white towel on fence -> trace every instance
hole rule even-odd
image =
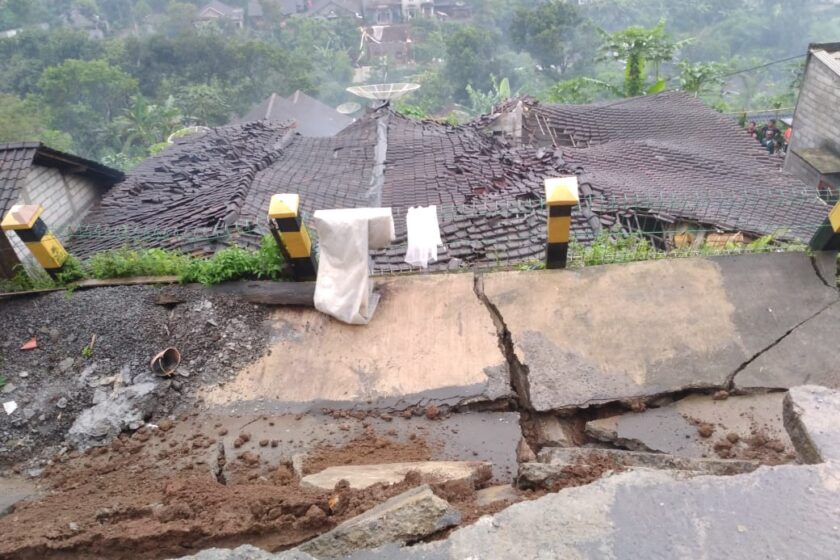
[[[348,324],[367,324],[372,317],[380,296],[373,292],[373,284],[370,278],[369,250],[387,247],[395,238],[394,223],[390,208],[361,208],[316,211],[313,217],[313,224],[318,233],[319,262],[314,299],[316,309]]]
[[[404,261],[413,266],[428,268],[428,263],[436,261],[438,256],[438,246],[442,244],[436,209],[436,205],[425,207],[409,207],[406,218],[408,246]]]

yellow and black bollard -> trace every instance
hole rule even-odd
[[[548,210],[547,239],[546,252],[546,268],[551,269],[566,268],[568,249],[571,230],[571,215],[572,209],[579,201],[577,176],[545,179],[546,203]]]
[[[61,271],[69,255],[62,244],[50,231],[41,218],[43,208],[36,205],[15,205],[7,213],[0,224],[0,228],[5,231],[13,231],[21,239],[38,262],[53,279]]]
[[[269,222],[272,233],[288,263],[291,267],[293,276],[296,281],[313,280],[317,275],[317,262],[313,253],[311,239],[307,229],[301,217],[299,208],[300,198],[298,194],[277,194],[272,196],[269,208]]]
[[[830,212],[824,223],[819,228],[812,238],[809,244],[810,248],[815,251],[835,251],[840,250],[840,203],[837,203]]]

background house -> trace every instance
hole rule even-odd
[[[14,204],[38,204],[44,207],[43,220],[60,239],[66,226],[78,224],[111,186],[123,179],[122,172],[83,158],[51,149],[39,142],[19,142],[15,143],[0,144],[0,216],[4,216]],[[0,232],[0,277],[12,278],[15,266],[23,263],[35,263],[29,252],[16,236]]]
[[[203,22],[208,22],[226,20],[231,22],[238,27],[244,27],[245,13],[244,9],[230,6],[218,0],[214,0],[199,9],[197,16],[198,21]]]
[[[795,175],[810,186],[818,187],[821,196],[827,200],[836,201],[840,191],[840,101],[840,43],[810,45],[806,69],[793,121],[793,131],[785,164],[785,170]]]
[[[294,127],[295,131],[304,136],[323,137],[333,136],[353,122],[352,118],[337,112],[335,109],[300,91],[297,91],[286,99],[275,92],[262,102],[255,106],[237,122],[243,123],[264,120],[276,123],[284,123]]]

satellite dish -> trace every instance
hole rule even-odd
[[[373,100],[386,101],[398,98],[412,91],[419,89],[420,84],[412,83],[391,83],[387,84],[379,84],[347,87],[347,91],[360,97]]]
[[[168,137],[166,141],[168,144],[172,144],[175,139],[183,137],[190,136],[194,134],[203,133],[210,131],[211,129],[207,127],[203,126],[190,126],[178,130],[174,132]]]
[[[348,115],[355,113],[361,109],[361,105],[356,102],[348,102],[340,105],[336,108],[336,111],[341,114]]]

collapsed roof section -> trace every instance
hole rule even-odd
[[[778,239],[807,241],[824,220],[828,210],[816,191],[780,169],[781,160],[771,156],[731,120],[705,106],[700,100],[683,93],[665,93],[658,95],[584,106],[543,104],[528,98],[510,101],[497,108],[496,113],[481,120],[482,126],[504,132],[515,144],[535,146],[561,146],[567,163],[578,174],[584,203],[605,222],[612,218],[630,229],[649,231],[671,227],[674,223],[687,222],[728,232],[742,232],[750,236],[773,235]]]
[[[214,129],[176,140],[175,144],[138,165],[123,181],[111,189],[78,229],[69,246],[76,253],[84,257],[101,250],[118,248],[125,244],[176,249],[191,253],[209,253],[230,242],[230,230],[241,224],[248,230],[257,217],[249,215],[244,204],[256,174],[278,159],[295,134],[287,126],[263,122],[256,122]]]

